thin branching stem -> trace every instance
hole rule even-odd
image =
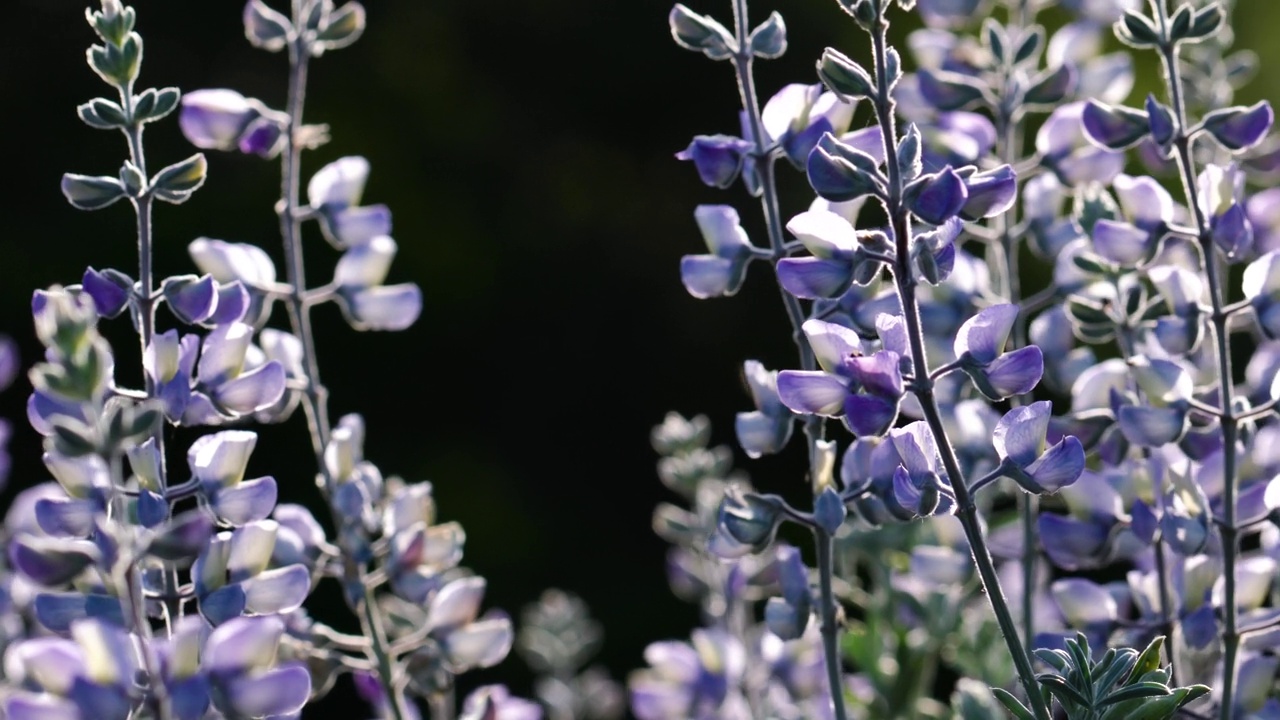
[[[897,137],[890,77],[886,61],[888,54],[887,23],[881,6],[871,30],[877,91],[873,101],[883,138],[889,184],[887,206],[896,246],[896,259],[893,274],[906,326],[916,381],[915,392],[956,495],[957,513],[968,542],[981,580],[1033,711],[1039,720],[1049,720],[1050,714],[1039,691],[1034,671],[1001,588],[992,557],[986,543],[976,506],[948,436],[934,392],[924,345],[923,330],[916,298],[917,282],[911,267],[910,242],[911,222],[909,212],[903,203],[904,180],[896,160]]]
[[[319,368],[306,294],[307,290],[302,242],[303,215],[299,212],[302,123],[309,60],[311,56],[309,43],[301,32],[289,45],[290,68],[287,107],[289,122],[287,141],[282,152],[282,198],[279,209],[288,283],[293,290],[285,296],[292,331],[301,343],[301,365],[307,377],[302,396],[316,462],[323,484],[326,500],[332,497],[334,481],[324,457],[331,430],[327,404],[327,393],[320,380]],[[365,582],[365,568],[362,563],[349,560],[343,564],[344,583],[367,588],[360,599],[347,598],[359,618],[363,634],[370,639],[368,655],[387,697],[385,708],[390,720],[404,720],[412,716],[398,687],[396,668],[389,642],[379,616],[373,590]],[[306,2],[293,0],[293,15],[295,26],[301,26]]]
[[[832,538],[819,529],[817,535],[817,559],[820,587],[821,632],[827,673],[835,720],[847,720],[839,649],[838,602],[832,590],[834,569]],[[747,0],[734,0],[734,28],[738,49],[733,59],[742,102],[754,144],[762,149],[766,139],[752,69],[753,56],[748,38],[749,27]],[[761,201],[766,222],[772,263],[788,256],[789,252],[783,233],[776,179],[776,153],[770,152],[755,164],[762,190]],[[813,370],[816,366],[815,356],[801,328],[806,318],[799,301],[779,285],[779,291],[788,317],[803,370]],[[819,443],[825,435],[824,422],[819,416],[809,415],[804,422],[811,478],[816,484],[820,470]]]
[[[1196,237],[1202,251],[1212,304],[1211,327],[1215,338],[1220,401],[1222,408],[1219,425],[1222,437],[1223,495],[1223,523],[1220,527],[1222,538],[1224,592],[1223,597],[1223,663],[1220,718],[1230,720],[1233,713],[1239,648],[1241,640],[1236,599],[1236,569],[1238,556],[1237,501],[1238,482],[1236,467],[1239,423],[1232,407],[1234,387],[1230,348],[1229,315],[1225,310],[1226,290],[1222,287],[1224,274],[1207,217],[1197,198],[1195,162],[1192,153],[1192,141],[1187,132],[1187,116],[1176,43],[1169,41],[1169,16],[1163,0],[1152,2],[1163,40],[1160,49],[1177,131],[1172,144],[1187,205],[1191,208],[1197,232]]]

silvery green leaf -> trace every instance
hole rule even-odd
[[[874,82],[869,74],[859,64],[833,48],[827,48],[818,63],[818,75],[826,87],[843,98],[869,97],[875,95]]]
[[[126,196],[125,188],[117,178],[105,176],[87,176],[68,173],[64,174],[61,185],[63,194],[74,207],[84,210],[94,210],[106,207]]]
[[[1044,30],[1041,26],[1037,25],[1026,30],[1014,54],[1013,63],[1020,64],[1035,60],[1043,44],[1044,36]]]
[[[156,174],[152,180],[152,191],[157,198],[175,204],[181,203],[188,199],[192,193],[202,185],[206,177],[207,165],[204,154],[198,153],[182,161],[167,167]]]
[[[121,5],[117,0],[105,0],[102,4],[102,10],[98,11],[86,9],[85,13],[88,23],[103,40],[111,44],[120,45],[133,29],[136,21],[136,14],[133,8]]]
[[[160,119],[166,116],[176,108],[180,98],[180,91],[176,88],[171,87],[159,89],[150,88],[135,96],[133,113],[134,121],[140,124]]]
[[[772,59],[783,55],[787,47],[786,28],[785,23],[781,15],[775,10],[768,19],[753,30],[749,36],[748,44],[753,54],[757,57]]]
[[[695,12],[682,4],[676,4],[669,15],[669,24],[672,35],[677,44],[689,50],[700,51],[713,60],[721,60],[729,58],[737,47],[731,34],[722,24],[710,17]]]
[[[916,125],[911,123],[898,145],[897,152],[897,160],[901,174],[908,180],[912,180],[922,172],[922,153],[921,136]]]
[[[243,20],[246,37],[252,45],[273,52],[283,49],[294,30],[288,18],[268,6],[261,0],[252,0],[244,7]]]
[[[987,18],[984,22],[982,28],[982,39],[998,65],[1003,65],[1006,61],[1006,53],[1008,42],[1008,36],[1004,28],[993,18]]]
[[[58,416],[51,421],[55,448],[59,453],[68,457],[80,457],[93,453],[97,449],[92,430],[76,420],[62,416]]]
[[[1148,18],[1132,10],[1126,10],[1122,18],[1115,23],[1114,32],[1121,41],[1135,48],[1155,47],[1160,43],[1161,39],[1157,29]]]
[[[91,68],[107,83],[117,87],[125,87],[137,77],[142,57],[142,41],[138,34],[130,33],[121,45],[109,43],[104,46],[98,45],[91,46],[87,52],[87,59]]]
[[[1170,20],[1169,31],[1169,40],[1172,42],[1177,42],[1185,37],[1190,32],[1193,22],[1193,10],[1189,5],[1183,4],[1175,12]]]
[[[146,179],[138,168],[130,161],[126,161],[119,172],[119,178],[124,189],[129,196],[136,197],[140,195],[145,187]]]
[[[1225,16],[1219,2],[1214,2],[1196,11],[1189,28],[1182,39],[1189,42],[1198,42],[1204,39],[1211,37],[1217,33],[1223,22]]]
[[[1001,688],[992,688],[992,694],[1019,720],[1035,720],[1035,715],[1020,702],[1017,698],[1007,691]]]
[[[305,8],[304,12],[306,16],[303,26],[305,30],[314,32],[319,30],[325,23],[332,9],[332,0],[312,0],[309,6]]]
[[[366,25],[366,15],[364,7],[354,0],[345,4],[329,15],[328,19],[318,33],[316,37],[318,47],[313,47],[313,53],[318,55],[321,50],[339,49],[354,43],[362,34]]]
[[[125,126],[127,122],[123,111],[118,104],[104,98],[95,98],[84,104],[77,107],[77,112],[82,121],[94,128],[103,129],[113,129]]]

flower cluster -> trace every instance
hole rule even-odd
[[[44,356],[30,371],[29,422],[45,437],[43,461],[53,479],[23,492],[9,510],[0,622],[5,658],[0,693],[7,718],[294,718],[348,672],[379,717],[419,718],[418,697],[440,717],[454,717],[454,677],[502,661],[515,641],[513,622],[501,611],[482,612],[485,580],[460,567],[465,536],[461,526],[438,518],[431,485],[386,477],[364,455],[364,420],[351,414],[331,425],[309,320],[311,307],[335,301],[356,330],[401,330],[414,324],[422,298],[415,284],[386,284],[396,247],[386,206],[359,204],[370,164],[361,157],[341,158],[312,174],[301,202],[300,154],[329,140],[323,128],[301,124],[308,61],[352,42],[364,31],[365,10],[355,1],[336,8],[331,0],[294,1],[290,18],[254,0],[244,10],[245,34],[259,48],[289,51],[289,108],[280,112],[228,90],[137,89],[142,47],[134,9],[112,0],[86,15],[100,42],[89,49],[88,64],[118,95],[80,105],[79,117],[91,127],[122,132],[130,154],[116,175],[64,175],[61,189],[72,206],[93,211],[126,199],[137,219],[138,278],[117,269],[87,269],[78,283],[35,292],[31,308]],[[283,162],[284,192],[278,203],[287,267],[282,281],[267,253],[252,245],[200,237],[188,246],[198,272],[157,279],[152,271],[154,204],[183,202],[202,186],[209,163],[201,153],[157,171],[149,171],[142,143],[144,128],[178,110],[183,133],[197,148],[244,151]],[[302,405],[311,431],[315,473],[332,532],[302,504],[281,502],[282,484],[254,468],[252,422],[283,422]],[[541,707],[489,685],[459,704],[465,718],[540,718]],[[303,224],[314,220],[341,255],[330,283],[308,287],[301,248]],[[128,388],[100,325],[126,315],[139,337],[142,387]],[[335,582],[360,625],[360,635],[346,633],[309,617],[305,605],[314,588]],[[17,362],[8,343],[0,345],[0,385],[11,382]],[[176,448],[170,426],[214,430]],[[288,328],[267,327],[277,300],[289,310]],[[185,452],[185,471],[169,459]]]
[[[752,29],[744,2],[735,2],[732,28],[679,4],[668,18],[676,43],[732,65],[742,92],[742,137],[699,136],[680,155],[715,189],[742,185],[761,201],[768,242],[752,243],[732,205],[701,205],[695,215],[711,254],[687,256],[679,265],[686,288],[697,299],[733,295],[757,260],[773,267],[797,346],[798,366],[773,370],[749,360],[745,371],[755,409],[738,415],[738,443],[748,457],[787,452],[797,421],[805,432],[812,511],[796,510],[778,496],[727,486],[706,549],[733,562],[785,552],[779,525],[797,523],[815,536],[818,593],[802,598],[783,584],[764,612],[771,631],[785,638],[817,611],[831,687],[849,660],[871,677],[869,697],[914,698],[916,712],[931,716],[929,690],[898,696],[882,675],[884,646],[848,652],[866,625],[838,622],[850,604],[870,618],[884,592],[907,591],[920,605],[924,587],[957,587],[976,574],[1023,692],[1019,701],[997,662],[956,668],[997,686],[996,703],[968,683],[956,688],[956,712],[969,705],[1044,720],[1056,709],[1078,718],[1151,697],[1147,717],[1171,717],[1185,706],[1225,717],[1267,717],[1280,705],[1267,693],[1275,678],[1272,540],[1279,494],[1268,439],[1275,431],[1280,262],[1269,240],[1274,223],[1270,190],[1252,191],[1274,165],[1271,104],[1233,105],[1231,92],[1247,75],[1227,53],[1230,8],[1218,3],[1064,3],[1071,18],[1051,31],[1036,21],[1049,2],[841,0],[840,5],[871,38],[871,66],[829,47],[817,62],[818,85],[784,87],[760,109],[752,65],[786,49],[785,25],[777,14]],[[1159,56],[1168,92],[1128,106],[1138,50]],[[777,187],[788,165],[803,171],[817,199],[787,220]],[[925,24],[906,39],[915,71],[886,38],[892,6],[916,11]],[[940,605],[900,611],[891,628],[916,627],[965,604],[962,592]],[[841,566],[839,549],[857,541],[878,549],[862,572]],[[839,719],[877,706],[852,688],[827,709]],[[1127,569],[1126,581],[1099,585],[1087,572]],[[1231,363],[1246,346],[1252,352],[1242,382]],[[1111,30],[1128,49],[1098,54]],[[831,418],[852,436],[846,444],[827,436]],[[1021,265],[1027,254],[1047,262],[1038,276]],[[1024,283],[1048,275],[1052,284],[1024,295]],[[1192,77],[1224,79],[1213,91],[1195,87]],[[897,541],[898,565],[876,533]],[[906,521],[925,532],[885,534]],[[1102,661],[1091,658],[1089,647],[1112,646]],[[853,129],[851,119],[868,114],[873,124]],[[976,38],[962,31],[982,17]],[[863,590],[842,596],[840,581]]]

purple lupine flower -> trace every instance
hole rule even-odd
[[[1207,114],[1202,121],[1203,128],[1225,148],[1236,153],[1251,148],[1262,142],[1274,122],[1274,113],[1269,102],[1263,100],[1250,107],[1234,107],[1215,110]]]
[[[391,231],[391,213],[385,205],[360,206],[370,169],[367,159],[357,156],[347,156],[327,164],[314,174],[308,184],[307,192],[310,207],[319,214],[322,231],[331,244],[342,250],[361,245],[375,238],[389,235]]]
[[[101,317],[114,318],[128,306],[133,285],[133,280],[123,273],[112,269],[101,271],[88,267],[83,275],[81,288],[93,299],[96,311]]]
[[[822,85],[788,84],[765,103],[760,117],[767,137],[764,145],[777,144],[796,168],[803,169],[810,153],[824,134],[830,133],[838,137],[847,131],[852,120],[855,104],[839,99],[833,92],[825,92]]]
[[[1189,420],[1189,402],[1195,389],[1193,379],[1183,366],[1174,361],[1137,356],[1129,362],[1132,377],[1143,394],[1142,404],[1134,402],[1113,403],[1119,428],[1129,442],[1142,447],[1153,447],[1176,442],[1186,433]]]
[[[769,598],[765,610],[766,625],[772,633],[784,640],[793,640],[802,636],[810,622],[812,610],[812,599],[807,570],[797,548],[782,544],[777,550],[779,580],[782,592],[782,596]]]
[[[59,718],[67,720],[125,720],[130,716],[134,699],[134,678],[141,665],[132,637],[122,629],[100,620],[86,619],[75,622],[71,628],[71,639],[48,637],[21,641],[6,653],[5,667],[10,681],[22,689],[6,698],[4,705],[7,718],[14,720],[42,718]]]
[[[890,351],[881,351],[868,356],[861,355],[861,342],[853,332],[844,327],[818,320],[805,321],[802,328],[822,369],[817,371],[780,371],[776,385],[782,402],[795,412],[842,418],[847,426],[858,435],[881,435],[895,422],[903,392],[903,384],[898,355]]]
[[[207,238],[199,238],[189,244],[188,251],[199,270],[218,282],[218,306],[231,306],[223,310],[234,310],[237,302],[248,302],[238,320],[257,327],[262,325],[268,317],[276,283],[276,270],[270,258],[261,248],[246,243],[233,243]],[[234,321],[223,319],[229,312],[215,311],[213,321],[217,324]],[[233,292],[244,292],[248,297],[240,298],[229,296]]]
[[[759,657],[767,666],[774,685],[780,692],[772,693],[770,700],[782,717],[812,720],[831,720],[834,716],[823,657],[820,632],[815,622],[799,639],[785,641],[767,632],[760,638]]]
[[[214,328],[203,340],[195,378],[181,421],[184,425],[217,424],[226,416],[235,417],[267,409],[279,402],[285,391],[285,371],[279,362],[271,361],[253,364],[248,361],[254,329],[246,324],[236,322]]]
[[[962,176],[967,192],[967,199],[958,214],[963,218],[971,222],[1000,215],[1007,211],[1013,204],[1016,198],[1017,179],[1012,167],[1006,164],[990,170],[972,172]]]
[[[1252,194],[1246,201],[1246,214],[1254,232],[1254,251],[1260,255],[1280,249],[1280,188],[1273,187],[1260,190]]]
[[[443,572],[457,566],[462,557],[465,534],[461,526],[455,522],[435,524],[435,513],[428,483],[403,488],[391,498],[384,515],[383,526],[384,536],[392,539],[386,567],[391,576],[391,588],[401,597],[411,602],[422,603],[441,586]]]
[[[232,618],[213,630],[201,651],[200,671],[208,682],[210,699],[217,710],[230,717],[264,717],[287,716],[298,712],[309,699],[311,692],[311,676],[304,664],[291,662],[281,663],[277,661],[281,639],[285,630],[284,622],[277,616]]]
[[[1066,501],[1070,513],[1065,515],[1042,511],[1038,518],[1038,526],[1041,544],[1053,565],[1068,571],[1095,569],[1106,566],[1114,561],[1130,557],[1141,549],[1140,542],[1129,528],[1121,496],[1104,474],[1085,469],[1075,483],[1062,489],[1058,495]]]
[[[973,18],[978,16],[978,9],[984,0],[918,0],[916,8],[927,25],[938,27],[949,27],[967,24]]]
[[[1216,246],[1222,250],[1229,261],[1239,261],[1252,249],[1254,232],[1243,202],[1245,175],[1234,164],[1226,167],[1211,164],[1206,166],[1198,178],[1197,201],[1209,221],[1212,238]]]
[[[228,89],[209,89],[190,92],[183,96],[179,124],[188,141],[199,148],[229,151],[237,149],[245,153],[253,153],[265,158],[274,157],[282,148],[285,128],[288,123],[288,115],[269,109],[259,101]]]
[[[1108,25],[1085,20],[1070,22],[1058,29],[1050,39],[1046,52],[1046,63],[1052,68],[1068,65],[1075,69],[1076,81],[1074,96],[1080,98],[1094,98],[1107,103],[1121,103],[1127,99],[1134,85],[1133,59],[1129,53],[1121,51],[1101,55],[1104,29],[1109,30]]]
[[[95,530],[95,515],[106,510],[107,504],[113,495],[113,488],[106,462],[96,454],[73,458],[51,451],[44,454],[42,458],[46,466],[66,495],[58,498],[42,498],[35,504],[35,518],[41,529],[50,536],[88,538]]]
[[[1054,581],[1049,587],[1050,596],[1060,615],[1062,621],[1072,632],[1058,631],[1039,632],[1035,639],[1035,647],[1062,648],[1066,639],[1074,636],[1074,632],[1084,632],[1091,645],[1102,647],[1108,645],[1108,639],[1120,620],[1120,608],[1114,595],[1109,589],[1086,578],[1073,577]]]
[[[737,639],[722,631],[700,629],[693,632],[692,644],[675,641],[651,643],[643,653],[650,667],[634,672],[629,680],[632,711],[639,720],[746,720],[750,717],[750,709],[739,687],[746,665],[745,650]]]
[[[1197,350],[1204,335],[1204,327],[1200,302],[1204,294],[1204,282],[1199,274],[1185,268],[1171,265],[1161,265],[1149,269],[1147,275],[1163,299],[1172,314],[1158,318],[1151,334],[1164,350],[1174,356],[1185,356]]]
[[[1004,353],[1003,349],[1013,328],[1018,312],[1018,307],[1009,303],[985,308],[961,325],[954,343],[954,352],[957,360],[982,394],[994,401],[1031,391],[1039,381],[1044,368],[1042,351],[1034,345]]]
[[[1107,184],[1124,169],[1124,154],[1095,145],[1089,141],[1083,125],[1084,103],[1078,102],[1059,106],[1045,121],[1036,135],[1036,150],[1041,156],[1046,167],[1053,171],[1064,184],[1072,187],[1094,181]]]
[[[203,436],[194,441],[188,451],[188,463],[192,476],[201,486],[215,515],[221,520],[236,527],[267,518],[275,506],[277,495],[276,481],[269,476],[248,480],[244,479],[249,457],[257,441],[257,435],[253,432],[238,430],[227,430]]]
[[[770,371],[756,360],[747,360],[744,364],[743,373],[757,410],[737,413],[735,420],[735,430],[740,445],[749,457],[755,458],[779,452],[786,446],[791,436],[794,425],[792,412],[780,401],[777,389],[777,371]]]
[[[357,330],[402,330],[415,323],[421,311],[421,291],[415,283],[383,285],[397,248],[393,239],[387,236],[377,236],[363,244],[350,246],[339,260],[335,268],[334,283],[337,287],[339,304],[351,325]]]
[[[504,685],[486,685],[478,688],[470,693],[464,701],[462,706],[460,720],[541,720],[543,716],[542,708],[536,703],[512,695]]]
[[[486,586],[485,579],[478,577],[465,577],[447,583],[434,593],[427,605],[424,625],[431,640],[438,644],[446,666],[451,673],[460,674],[474,668],[485,668],[494,666],[507,656],[514,642],[514,631],[510,618],[502,611],[491,611],[480,617],[479,610]]]
[[[948,165],[938,172],[922,175],[904,189],[904,203],[920,219],[932,225],[940,225],[958,214],[964,208],[968,198],[968,190],[962,178]]]
[[[1077,437],[1066,435],[1051,447],[1046,447],[1050,425],[1051,403],[1042,401],[1012,409],[1002,417],[995,427],[993,442],[1006,470],[1015,481],[1029,492],[1037,494],[1053,493],[1077,480],[1085,466],[1085,452]]]
[[[942,468],[936,444],[932,433],[924,421],[917,421],[890,432],[891,441],[901,461],[893,475],[893,496],[899,505],[919,517],[948,513],[955,508],[954,492],[949,478]]]
[[[922,167],[928,171],[938,170],[947,165],[957,167],[975,165],[991,151],[996,141],[996,130],[990,120],[981,114],[964,111],[941,112],[929,121],[918,123],[922,139]]]
[[[278,524],[271,520],[257,520],[243,524],[231,531],[217,533],[196,559],[191,569],[201,614],[215,627],[242,615],[274,615],[292,612],[301,606],[311,589],[311,575],[306,566],[300,563],[271,568],[271,560],[274,554]]]
[[[722,189],[729,188],[742,172],[745,159],[753,149],[752,143],[737,137],[725,135],[701,135],[695,137],[687,148],[676,154],[676,159],[693,161],[703,183],[711,187]]]
[[[1112,181],[1124,220],[1098,219],[1092,229],[1093,250],[1105,260],[1123,267],[1133,267],[1150,261],[1156,254],[1161,239],[1166,233],[1167,224],[1173,220],[1175,210],[1172,197],[1158,182],[1148,177],[1133,177],[1119,173]]]
[[[710,254],[686,255],[681,260],[681,279],[687,291],[693,296],[700,299],[734,295],[740,287],[745,277],[746,268],[752,254],[752,246],[746,232],[741,226],[737,211],[730,205],[699,205],[695,210],[695,219]]]
[[[786,291],[799,298],[810,299],[835,297],[847,290],[853,281],[859,245],[856,229],[843,217],[825,210],[809,210],[794,217],[787,223],[787,230],[804,244],[813,257],[782,258],[776,264],[778,281]]]
[[[807,176],[811,186],[820,197],[835,202],[852,201],[870,194],[882,194],[882,182],[879,177],[878,167],[883,161],[883,148],[873,149],[869,141],[873,138],[879,141],[881,137],[877,127],[874,133],[852,133],[839,139],[830,134],[823,135],[807,159]]]
[[[1280,338],[1280,251],[1272,251],[1250,263],[1244,271],[1242,285],[1244,295],[1253,306],[1258,323],[1263,332],[1270,338]]]
[[[175,329],[154,336],[143,357],[143,369],[154,384],[157,396],[162,402],[166,416],[173,422],[179,422],[184,415],[191,392],[192,375],[194,371],[199,345],[199,337],[191,334],[180,337]]]

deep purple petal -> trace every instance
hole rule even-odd
[[[91,267],[85,271],[82,280],[82,288],[92,299],[96,310],[99,315],[110,318],[120,313],[128,303],[129,290],[132,285],[131,279],[115,270],[98,271]]]
[[[1027,469],[1034,482],[1047,492],[1052,493],[1075,482],[1081,475],[1085,467],[1085,453],[1082,445],[1076,437],[1068,436],[1048,449],[1037,462]]]
[[[1238,203],[1232,203],[1228,209],[1220,215],[1215,215],[1211,220],[1211,232],[1214,243],[1226,254],[1229,259],[1236,260],[1247,254],[1252,247],[1254,238],[1253,228],[1242,205]]]
[[[250,306],[250,297],[243,284],[239,281],[221,284],[217,290],[216,308],[212,315],[206,319],[207,323],[217,325],[239,322],[243,319]]]
[[[985,376],[995,394],[1002,398],[1027,393],[1034,389],[1041,379],[1044,369],[1043,354],[1037,346],[1028,346],[1003,355],[992,362],[985,368]]]
[[[939,225],[959,213],[967,201],[968,192],[963,181],[952,168],[948,167],[933,175],[923,178],[906,201],[913,213],[929,224]]]
[[[164,285],[163,294],[170,309],[179,320],[186,324],[197,324],[209,319],[216,310],[218,298],[216,283],[211,275],[207,274],[198,278],[194,276],[184,276],[168,279]]]
[[[1135,144],[1149,133],[1149,124],[1144,112],[1121,106],[1113,106],[1094,100],[1089,100],[1083,109],[1082,122],[1087,138],[1098,145],[1111,150],[1120,150]]]
[[[881,350],[871,355],[851,357],[847,362],[851,370],[850,375],[869,393],[895,401],[902,396],[904,391],[901,371],[900,356],[896,352]]]
[[[1211,134],[1226,148],[1233,151],[1245,150],[1262,142],[1274,121],[1274,113],[1269,102],[1263,100],[1247,108],[1239,107],[1220,110],[1210,113],[1203,120],[1204,127]]]
[[[883,435],[894,423],[898,414],[898,398],[888,399],[881,396],[856,394],[858,395],[847,395],[844,405],[844,420],[851,430],[860,437],[877,436]]]

